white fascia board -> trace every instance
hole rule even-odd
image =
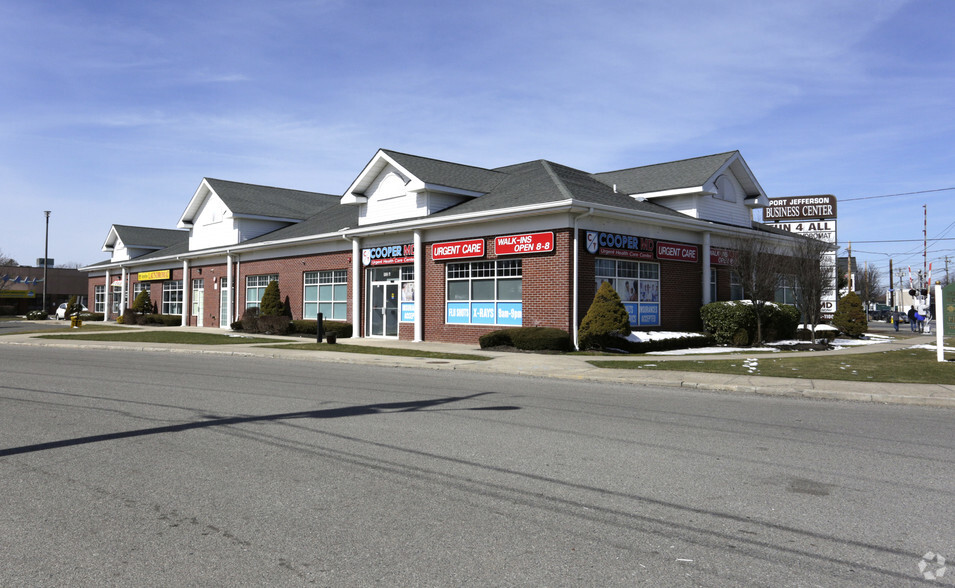
[[[702,195],[707,193],[703,186],[698,186],[696,187],[681,188],[654,192],[629,194],[630,197],[638,200],[641,199],[651,199],[660,197],[686,195]]]
[[[340,203],[342,205],[354,205],[367,204],[368,200],[367,197],[352,193],[347,193],[341,198]]]
[[[344,204],[360,204],[368,201],[362,194],[382,170],[389,164],[393,166],[404,176],[411,179],[412,181],[416,180],[415,176],[389,156],[380,148],[358,176],[346,190],[341,203]],[[354,201],[346,201],[350,196]],[[365,198],[364,202],[357,200],[360,198]]]
[[[110,229],[105,240],[101,250],[105,252],[110,252],[114,250],[115,245],[119,238],[118,233],[115,228],[114,224]]]
[[[203,178],[200,184],[177,223],[177,228],[192,228],[194,225],[195,216],[199,211],[203,203],[214,191],[208,183],[206,178]]]

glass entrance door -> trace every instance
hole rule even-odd
[[[192,279],[192,286],[191,301],[192,311],[192,315],[196,317],[196,327],[203,327],[204,291],[204,279]]]
[[[370,327],[369,336],[397,337],[398,333],[398,283],[371,283],[370,288],[369,323]]]

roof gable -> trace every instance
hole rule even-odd
[[[191,227],[206,200],[213,194],[221,200],[235,218],[253,218],[294,222],[299,222],[325,209],[338,203],[339,197],[333,195],[235,182],[210,178],[204,178],[186,208],[178,223],[181,228]]]

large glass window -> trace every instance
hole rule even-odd
[[[341,270],[305,272],[304,277],[304,311],[303,318],[317,320],[318,313],[322,313],[325,319],[334,320],[347,320],[347,270]]]
[[[96,285],[94,288],[94,312],[99,313],[105,313],[106,305],[106,290],[104,285]]]
[[[775,302],[790,305],[795,305],[795,299],[794,288],[795,280],[793,276],[787,276],[781,276],[775,293]]]
[[[518,326],[522,325],[522,259],[447,264],[446,322],[456,324],[494,324]]]
[[[278,281],[278,274],[270,274],[266,275],[246,276],[246,308],[259,307],[266,288],[271,281]]]
[[[660,322],[660,267],[659,263],[606,259],[597,259],[595,269],[596,284],[598,288],[602,283],[607,282],[616,290],[628,312],[631,326],[658,326]]]
[[[735,271],[730,271],[730,300],[744,300],[744,292],[739,274]]]
[[[183,283],[181,279],[163,282],[162,314],[173,315],[181,315],[183,311],[182,305],[183,299]]]

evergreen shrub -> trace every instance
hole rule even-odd
[[[136,297],[131,307],[132,311],[138,314],[148,314],[152,312],[152,303],[148,289],[143,289]]]
[[[621,345],[619,339],[627,337],[631,333],[628,314],[618,294],[608,282],[604,282],[597,291],[594,300],[582,321],[578,333],[578,341],[580,349],[592,349],[617,348]]]
[[[40,310],[36,310],[26,313],[26,320],[49,320],[49,315],[46,311]]]
[[[832,324],[841,332],[852,338],[857,338],[866,333],[868,329],[867,318],[863,309],[861,298],[855,292],[850,292],[838,301],[836,310],[833,317]]]
[[[260,316],[265,317],[273,317],[282,316],[284,312],[284,305],[282,302],[278,282],[273,280],[267,286],[264,292],[259,306]]]
[[[570,334],[560,329],[543,327],[519,327],[494,331],[481,336],[479,340],[481,348],[490,348],[502,346],[512,346],[520,350],[533,351],[558,351],[562,352],[571,351],[573,347]]]

